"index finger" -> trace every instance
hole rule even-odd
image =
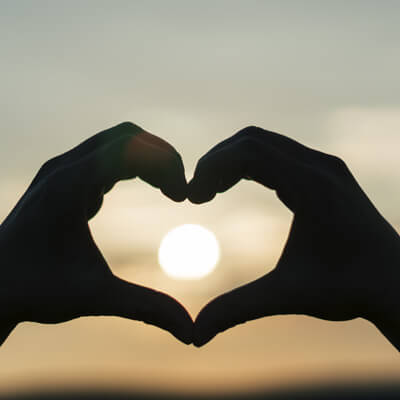
[[[311,169],[305,164],[293,158],[276,148],[268,145],[251,136],[239,137],[235,140],[226,143],[219,148],[206,154],[197,165],[193,179],[189,182],[188,191],[188,199],[194,203],[203,203],[211,200],[218,193],[224,192],[244,178],[250,179],[276,191],[279,197],[293,212],[306,197],[298,195],[304,194],[309,186]]]
[[[143,131],[133,136],[129,135],[122,136],[95,149],[88,154],[66,166],[59,168],[59,174],[53,178],[58,186],[66,187],[66,180],[70,185],[77,184],[83,191],[98,192],[104,192],[118,181],[139,177],[151,185],[158,188],[167,196],[175,201],[183,201],[187,195],[187,186],[182,159],[174,148],[160,138]],[[62,180],[60,174],[64,175]]]
[[[187,185],[183,162],[181,157],[177,151],[170,144],[158,137],[147,132],[142,133],[133,137],[127,142],[123,155],[123,162],[127,171],[134,171],[138,177],[155,187],[160,188],[165,195],[176,201],[182,201],[186,199],[187,195]]]

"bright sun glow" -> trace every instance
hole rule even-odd
[[[215,267],[219,259],[219,247],[218,242],[214,234],[200,225],[188,224],[177,227],[167,233],[160,244],[159,253],[159,263],[166,274],[174,278],[181,279],[199,279],[209,274]]]

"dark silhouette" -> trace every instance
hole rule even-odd
[[[81,316],[100,315],[113,315],[143,321],[167,330],[180,340],[188,344],[192,342],[193,322],[186,310],[177,301],[162,293],[124,281],[113,275],[92,237],[87,223],[100,209],[104,194],[110,190],[117,181],[139,177],[162,191],[166,195],[176,201],[183,201],[186,197],[187,186],[181,158],[172,146],[130,123],[124,123],[96,135],[70,151],[52,159],[44,164],[19,202],[0,227],[0,249],[2,269],[0,294],[1,298],[0,343],[4,341],[15,326],[21,321],[31,321],[45,323],[56,323],[70,320]]]
[[[400,351],[400,316],[398,310],[400,299],[398,287],[400,280],[400,239],[397,233],[375,208],[342,160],[334,156],[310,149],[284,136],[255,127],[248,127],[216,146],[200,159],[193,178],[189,184],[188,197],[194,204],[212,201],[217,193],[225,192],[243,178],[250,179],[276,191],[278,197],[294,214],[291,230],[285,247],[276,268],[268,274],[252,282],[216,298],[203,308],[195,321],[194,342],[195,346],[202,346],[219,333],[238,324],[262,317],[283,314],[303,314],[328,320],[349,320],[360,317],[372,322]]]
[[[90,315],[113,315],[143,321],[165,329],[186,344],[204,345],[218,333],[238,324],[261,317],[282,314],[303,314],[329,320],[348,320],[359,317],[369,320],[400,350],[400,319],[397,308],[400,303],[397,286],[400,278],[400,237],[379,213],[362,190],[343,161],[336,157],[310,149],[284,136],[254,127],[246,128],[216,146],[199,160],[193,180],[187,185],[182,161],[175,149],[163,140],[144,131],[132,123],[124,123],[94,136],[70,151],[45,163],[19,202],[0,227],[0,252],[3,264],[0,294],[3,306],[0,316],[0,344],[18,323],[24,321],[56,323]],[[185,308],[168,295],[124,281],[113,275],[91,235],[87,222],[101,209],[103,197],[118,181],[138,177],[159,189],[174,201],[189,199],[195,204],[211,201],[217,193],[225,192],[243,178],[253,180],[273,190],[294,215],[291,231],[282,255],[275,269],[264,277],[216,298],[201,311],[194,324]]]

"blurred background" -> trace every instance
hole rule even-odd
[[[400,51],[399,2],[395,0],[325,1],[300,0],[128,1],[48,1],[0,0],[0,180],[0,216],[3,221],[45,159],[67,150],[96,132],[128,120],[171,142],[182,155],[189,179],[199,158],[216,143],[250,124],[285,134],[309,146],[342,157],[379,210],[398,231],[400,227],[400,154]],[[384,382],[400,378],[399,354],[371,324],[362,320],[336,323],[298,316],[283,316],[254,321],[222,334],[202,349],[182,345],[167,333],[141,323],[114,318],[84,318],[60,325],[20,324],[0,349],[0,395],[49,391],[79,390],[121,390],[144,393],[248,393],[322,384]],[[242,182],[229,192],[204,205],[175,204],[141,181],[121,183],[109,194],[99,215],[91,223],[93,234],[114,272],[123,278],[162,290],[178,298],[194,317],[209,299],[272,270],[284,245],[292,216],[271,191],[250,182]],[[158,266],[157,253],[162,237],[171,229],[183,223],[198,223],[214,232],[221,245],[221,260],[213,273],[198,281],[180,281],[167,277]]]

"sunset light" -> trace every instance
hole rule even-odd
[[[0,400],[48,399],[187,400],[374,398],[400,398],[400,324],[398,320],[400,275],[400,0],[347,0],[343,1],[249,0],[112,0],[0,0],[1,97],[0,118],[0,299]]]
[[[165,273],[171,277],[179,279],[200,279],[211,273],[214,269],[219,259],[219,247],[218,242],[214,234],[200,225],[188,224],[177,227],[167,233],[160,244],[159,253],[159,262]]]

